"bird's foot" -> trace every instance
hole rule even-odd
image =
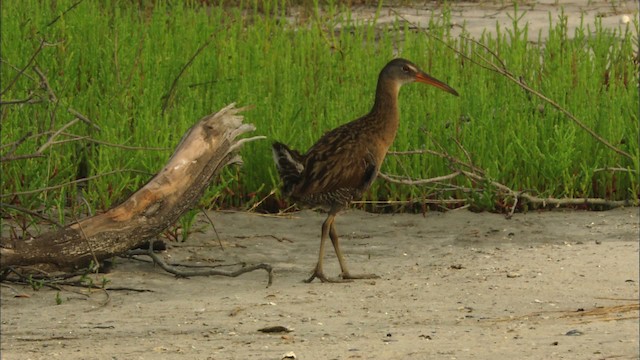
[[[351,280],[349,279],[343,278],[345,277],[334,279],[336,278],[330,278],[326,277],[322,271],[314,270],[313,274],[307,279],[303,281],[306,283],[310,283],[316,278],[318,278],[321,282],[326,283],[324,282],[333,283],[338,283],[351,282]]]
[[[341,277],[345,280],[350,281],[350,280],[365,279],[377,279],[381,277],[375,274],[351,274],[347,272],[348,273],[342,273]]]

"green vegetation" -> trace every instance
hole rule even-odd
[[[369,111],[379,70],[397,53],[458,90],[460,98],[417,84],[405,87],[400,95],[402,122],[393,150],[431,149],[467,159],[455,138],[488,177],[513,189],[530,191],[542,197],[594,197],[612,200],[638,200],[640,160],[638,138],[638,66],[633,33],[638,34],[638,21],[611,32],[599,25],[581,28],[572,35],[560,19],[552,19],[546,44],[528,43],[526,25],[514,20],[513,27],[476,39],[501,57],[509,70],[530,86],[554,100],[613,145],[630,154],[631,158],[619,155],[595,139],[560,112],[497,73],[488,71],[454,53],[449,46],[478,61],[478,54],[488,55],[478,44],[450,35],[447,16],[433,20],[428,34],[412,30],[400,19],[389,29],[352,20],[348,9],[331,6],[306,8],[293,24],[282,1],[263,2],[261,6],[202,6],[200,2],[100,1],[49,1],[26,0],[2,2],[2,101],[42,98],[44,102],[2,105],[2,157],[28,155],[45,144],[54,131],[63,131],[40,157],[2,162],[2,202],[44,211],[63,223],[75,220],[66,210],[79,205],[75,195],[81,191],[91,210],[104,210],[128,196],[162,167],[186,130],[200,118],[232,102],[256,107],[244,113],[245,121],[257,125],[256,134],[266,135],[270,141],[252,142],[243,149],[244,167],[227,169],[201,200],[205,207],[248,207],[265,198],[278,184],[270,150],[271,141],[279,140],[304,151],[324,132]],[[470,199],[491,210],[502,202],[488,187],[478,195],[459,187],[413,187],[378,181],[367,196],[370,200]],[[410,156],[389,156],[382,171],[418,179],[450,174],[447,160],[425,154]],[[6,195],[55,186],[93,175],[92,181],[15,196]],[[58,101],[50,101],[51,94],[42,89],[34,64],[45,76]],[[63,129],[75,116],[68,111],[71,107],[82,114],[100,128],[79,121]],[[458,178],[452,183],[468,189],[474,187],[468,179]],[[30,63],[43,38],[47,42]],[[86,205],[71,214],[88,212]],[[189,226],[194,213],[182,221]]]

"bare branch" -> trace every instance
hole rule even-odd
[[[41,71],[37,65],[33,69],[39,77],[41,82],[41,87],[46,90],[49,95],[49,100],[54,103],[58,103],[58,99],[45,74]],[[71,107],[67,107],[67,111],[76,117],[77,119],[82,121],[88,125],[99,131],[102,130],[95,123],[79,112]]]
[[[395,156],[404,155],[410,155],[429,154],[443,157],[443,154],[432,150],[426,149],[421,149],[423,150],[419,150],[399,151],[390,151],[386,154]]]
[[[149,250],[132,250],[128,252],[128,255],[147,255],[152,259],[154,263],[161,267],[165,271],[178,277],[210,276],[217,276],[236,277],[246,273],[258,270],[265,270],[268,274],[268,280],[267,287],[271,287],[273,280],[273,269],[271,265],[263,263],[248,266],[244,266],[234,271],[223,271],[215,268],[188,270],[181,270],[176,266],[168,264],[159,256],[153,252],[153,243],[151,240]]]
[[[39,218],[56,226],[59,228],[63,228],[63,225],[56,221],[31,210],[17,206],[5,203],[0,203],[0,207],[5,208],[11,209],[28,214],[28,215]]]
[[[27,139],[31,137],[32,133],[31,131],[28,131],[25,135],[16,141],[5,145],[0,147],[1,148],[7,147],[11,147],[3,156],[7,156],[15,152],[19,146],[23,144]]]
[[[484,62],[489,65],[483,65],[474,60],[459,50],[448,44],[438,37],[433,36],[427,31],[423,29],[417,24],[409,20],[394,10],[392,10],[397,16],[418,29],[421,29],[424,34],[440,42],[457,54],[477,65],[483,68],[500,74],[515,83],[523,89],[548,103],[566,116],[595,139],[600,142],[613,151],[632,160],[632,155],[618,148],[599,135],[571,113],[556,102],[529,86],[521,79],[515,76],[507,70],[506,64],[503,61],[495,52],[485,45],[474,39],[461,35],[459,36],[463,39],[469,41],[482,48],[491,55],[498,65],[476,52],[475,54]]]
[[[10,197],[13,196],[26,195],[38,193],[46,191],[54,190],[68,186],[74,184],[86,182],[101,177],[123,172],[130,172],[143,174],[148,175],[153,175],[149,173],[133,169],[120,169],[92,176],[85,178],[75,180],[65,183],[53,186],[32,190],[18,192],[12,193],[4,193],[0,194],[0,198]]]
[[[100,127],[90,120],[85,116],[74,109],[69,107],[68,111],[77,118],[82,121],[99,131],[101,131]]]
[[[31,94],[25,99],[17,99],[2,101],[0,101],[0,105],[13,105],[30,104],[34,104],[43,102],[42,98],[37,97],[33,94]]]
[[[58,99],[50,85],[48,79],[45,75],[39,68],[36,64],[33,68],[33,69],[36,73],[40,79],[41,83],[41,87],[45,90],[46,90],[49,96],[49,100],[54,103],[58,103]]]
[[[36,57],[42,50],[44,48],[45,42],[44,40],[41,40],[39,45],[30,58],[25,66],[21,69],[19,71],[16,75],[0,93],[0,96],[4,95],[17,81],[20,76],[23,75],[27,68],[29,68],[35,59]]]
[[[378,176],[383,179],[389,182],[394,183],[408,185],[422,185],[432,183],[440,182],[454,178],[461,174],[460,170],[450,174],[442,176],[426,179],[422,179],[416,180],[406,177],[401,177],[393,175],[388,175],[383,173],[379,173]]]
[[[0,163],[3,162],[21,160],[36,158],[43,158],[46,156],[42,154],[27,154],[23,155],[7,156],[0,158]]]
[[[62,132],[69,127],[73,125],[79,121],[80,120],[76,118],[69,122],[63,126],[52,135],[49,137],[48,141],[44,144],[37,150],[36,149],[36,154],[41,154],[52,144],[54,139]]]
[[[48,27],[52,25],[56,22],[63,16],[72,10],[80,4],[84,0],[80,0],[73,4],[67,9],[51,21],[46,25]]]
[[[210,44],[214,36],[220,32],[217,29],[215,32],[211,33],[207,39],[195,52],[189,59],[185,65],[183,66],[174,80],[168,92],[164,97],[164,101],[162,107],[162,114],[164,114],[169,105],[169,103],[175,94],[176,87],[178,82],[180,78],[186,70],[193,62],[198,55]]]

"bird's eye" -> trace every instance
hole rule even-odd
[[[403,65],[402,70],[403,72],[408,73],[410,72],[410,68],[406,65]]]

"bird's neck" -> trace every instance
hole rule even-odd
[[[399,123],[398,95],[400,86],[397,82],[381,78],[378,81],[374,105],[373,105],[368,117],[371,122],[370,127],[379,135],[381,140],[387,148],[391,145],[395,138]]]

